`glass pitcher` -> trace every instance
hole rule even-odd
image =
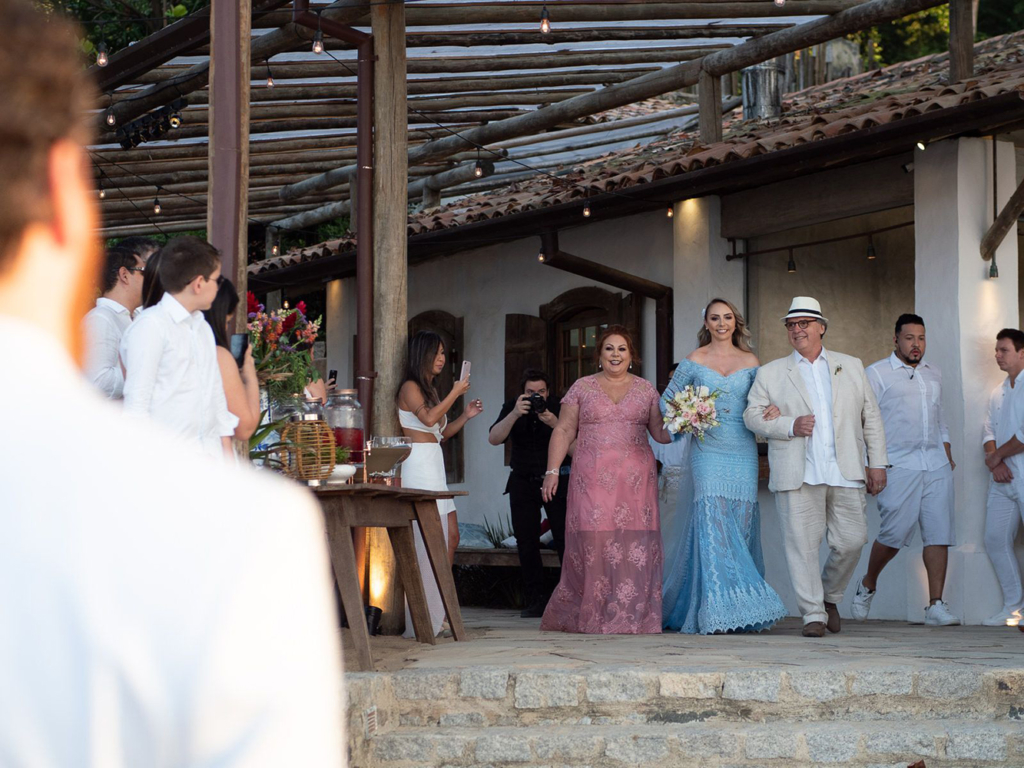
[[[328,425],[333,430],[337,447],[350,449],[349,463],[358,464],[363,463],[364,421],[363,409],[356,397],[357,389],[341,389],[329,394],[324,414]]]

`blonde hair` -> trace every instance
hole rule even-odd
[[[746,352],[752,352],[751,336],[744,318],[734,304],[722,298],[713,298],[706,306],[703,312],[704,321],[698,333],[698,347],[708,346],[712,340],[711,334],[706,325],[707,312],[713,304],[718,303],[726,305],[734,316],[736,325],[732,337],[732,344],[739,349]]]

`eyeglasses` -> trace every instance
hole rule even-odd
[[[818,322],[814,320],[803,319],[801,320],[785,322],[786,331],[791,331],[798,327],[801,330],[806,330],[812,322]]]

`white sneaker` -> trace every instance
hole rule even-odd
[[[990,617],[981,623],[985,626],[1016,626],[1022,622],[1021,610],[1004,610]]]
[[[949,612],[948,607],[941,599],[935,603],[930,605],[925,608],[925,617],[924,624],[930,626],[953,626],[962,624],[960,619],[954,616]]]
[[[875,595],[875,591],[867,590],[863,584],[863,579],[858,584],[856,592],[851,605],[851,612],[852,618],[859,621],[867,619],[872,599]]]

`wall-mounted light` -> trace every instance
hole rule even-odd
[[[916,147],[917,149],[922,151],[926,150],[927,146],[925,142],[923,141],[917,141],[916,143]]]
[[[666,214],[667,218],[673,218],[674,216],[674,210],[672,206],[669,206],[666,211]]]
[[[988,275],[989,279],[997,279],[999,275],[998,269],[994,253],[992,257]]]
[[[873,244],[873,236],[869,234],[869,241],[866,254],[868,260],[875,260],[877,256],[875,248]]]
[[[794,257],[793,251],[791,248],[788,253],[789,253],[789,257],[787,267],[787,272],[791,274],[796,272],[796,263]]]

